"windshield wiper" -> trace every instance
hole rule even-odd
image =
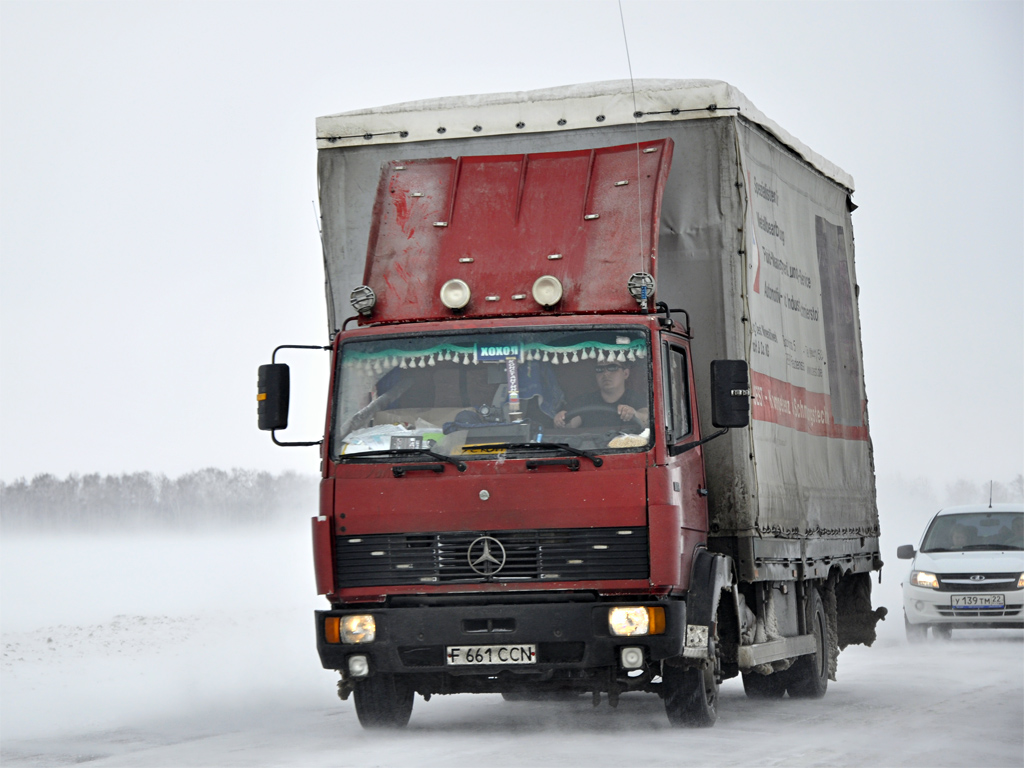
[[[537,443],[506,443],[488,444],[481,446],[490,449],[517,450],[532,450],[536,449],[566,451],[577,456],[583,457],[592,461],[595,467],[599,467],[603,465],[603,459],[590,452],[578,449],[564,443],[539,442]]]
[[[343,455],[339,459],[345,461],[358,460],[365,457],[370,458],[377,457],[428,456],[435,459],[452,464],[461,472],[466,471],[466,464],[452,457],[434,452],[428,449],[418,448],[402,448],[396,449],[369,451]]]

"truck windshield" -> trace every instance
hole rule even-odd
[[[330,450],[333,461],[362,453],[424,449],[466,460],[494,456],[496,444],[563,443],[579,450],[606,452],[646,450],[650,443],[650,348],[647,330],[632,328],[560,328],[555,329],[408,335],[346,341],[338,358]]]
[[[1024,514],[1017,512],[994,512],[985,512],[941,515],[935,519],[925,537],[921,547],[921,552],[954,552],[988,550],[1024,550]]]

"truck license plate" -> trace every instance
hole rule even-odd
[[[446,650],[447,665],[510,665],[537,664],[536,646],[532,644],[516,645],[460,646],[449,646]]]
[[[996,608],[1000,609],[1004,608],[1005,602],[1005,598],[1003,594],[990,594],[986,595],[952,595],[952,608]]]

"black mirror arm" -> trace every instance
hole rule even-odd
[[[675,456],[699,446],[707,443],[727,433],[730,428],[723,428],[718,431],[703,439],[681,445],[669,447],[669,454]]]
[[[284,349],[303,349],[326,350],[331,350],[332,346],[308,345],[280,345],[275,348],[272,354],[272,364],[276,364],[276,355],[279,350]]]
[[[279,441],[276,437],[276,430],[272,430],[271,435],[272,441],[277,445],[283,447],[304,447],[318,445],[322,445],[324,441],[323,438],[317,441],[297,442]]]

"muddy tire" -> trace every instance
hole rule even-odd
[[[809,628],[815,639],[815,650],[813,654],[802,656],[796,660],[786,674],[787,680],[787,690],[792,698],[822,698],[827,690],[829,676],[830,644],[828,623],[820,594],[817,589],[809,588],[806,604],[806,614]]]
[[[905,614],[905,631],[907,640],[911,644],[919,644],[926,641],[928,632],[928,624],[911,624],[907,619]]]
[[[782,671],[768,675],[763,675],[752,672],[750,673],[743,673],[742,677],[744,690],[748,698],[757,699],[779,699],[785,695],[787,686],[786,674]]]
[[[408,724],[413,706],[414,692],[413,688],[394,675],[377,674],[356,683],[353,693],[358,720],[364,729],[403,728]]]
[[[662,672],[664,703],[670,725],[677,727],[709,727],[714,725],[718,716],[717,709],[719,688],[715,669],[709,665],[708,669],[675,667],[665,666]]]

